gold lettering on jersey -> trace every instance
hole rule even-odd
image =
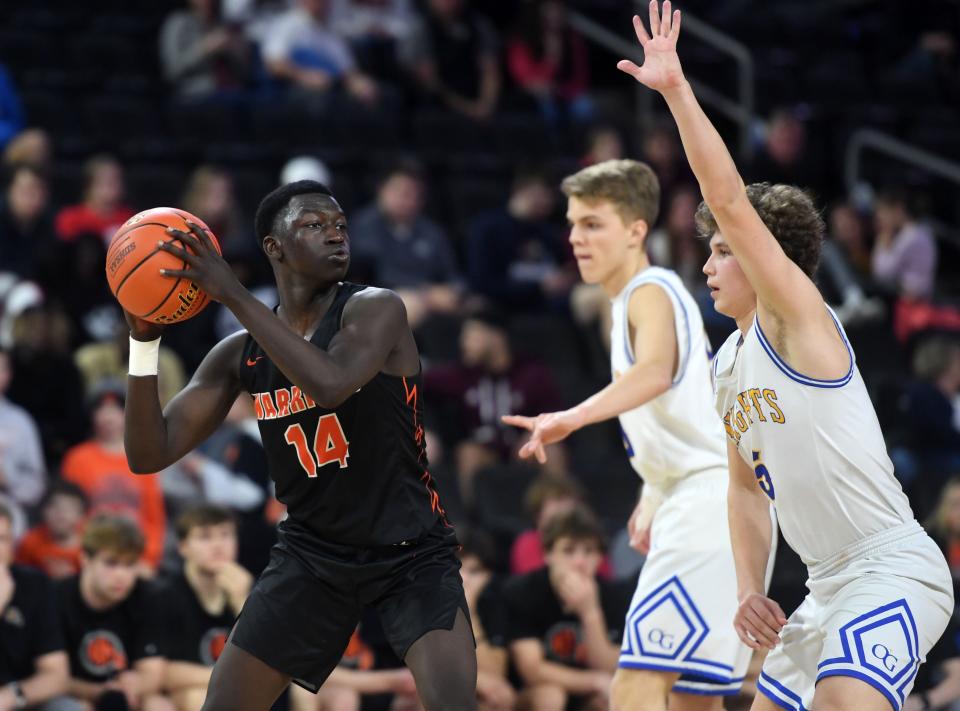
[[[751,426],[758,422],[764,423],[769,421],[776,424],[784,424],[786,420],[784,413],[777,400],[777,392],[773,389],[750,388],[737,395],[734,405],[726,412],[722,419],[727,436],[734,444],[739,444],[742,435],[748,431]]]
[[[297,386],[293,386],[289,389],[285,388],[276,389],[272,392],[257,393],[253,394],[255,414],[258,420],[269,420],[287,417],[312,408],[316,408],[316,402],[304,393]]]

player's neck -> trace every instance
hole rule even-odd
[[[280,307],[277,315],[296,332],[306,337],[314,329],[325,314],[336,294],[339,282],[318,285],[315,281],[301,281],[294,275],[288,275],[288,279],[278,286]]]
[[[735,319],[739,332],[740,330],[741,335],[745,337],[752,326],[756,313],[756,309],[754,308],[747,313]]]
[[[641,252],[633,258],[625,261],[622,266],[618,267],[609,277],[602,282],[602,287],[608,298],[613,299],[618,296],[632,279],[640,273],[651,266],[649,259],[644,252]]]

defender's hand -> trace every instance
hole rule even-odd
[[[162,242],[158,244],[159,248],[185,261],[190,268],[181,270],[162,269],[160,274],[169,278],[184,278],[193,281],[213,300],[223,302],[244,289],[229,265],[220,254],[209,235],[199,225],[188,221],[189,233],[169,227],[166,232],[191,249],[192,253],[172,242]]]
[[[734,626],[737,633],[742,642],[752,649],[766,648],[772,650],[779,642],[779,633],[787,622],[787,618],[778,603],[759,593],[751,593],[742,599],[734,618]]]
[[[671,12],[671,0],[664,1],[662,17],[656,0],[651,0],[649,10],[651,31],[648,35],[639,16],[634,16],[633,21],[635,32],[644,52],[644,61],[642,67],[629,60],[621,60],[617,65],[618,69],[630,75],[649,88],[662,93],[681,86],[686,82],[676,50],[676,46],[681,24],[681,14],[679,10]]]

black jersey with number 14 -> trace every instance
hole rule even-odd
[[[251,394],[277,497],[287,508],[288,516],[327,542],[355,546],[389,545],[421,538],[443,513],[428,470],[424,441],[420,376],[402,377],[379,373],[335,409],[322,408],[279,370],[258,343],[248,334],[240,363],[241,385]],[[346,282],[340,284],[330,307],[310,340],[318,349],[326,349],[341,326],[342,313],[350,297],[367,287]]]

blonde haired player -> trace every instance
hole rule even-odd
[[[618,416],[631,463],[644,480],[642,496],[631,522],[631,535],[637,548],[651,544],[626,620],[624,636],[611,693],[613,708],[635,710],[675,710],[721,709],[721,696],[738,692],[750,658],[751,650],[740,642],[730,623],[736,611],[736,585],[725,502],[728,478],[722,428],[713,411],[708,347],[698,307],[675,272],[651,266],[644,249],[646,234],[658,215],[659,181],[648,166],[631,160],[613,160],[591,166],[565,179],[561,187],[569,199],[567,215],[571,225],[570,237],[583,281],[601,285],[612,302],[611,360],[614,382],[573,409],[532,418],[511,416],[504,421],[533,431],[520,455],[545,460],[544,445],[560,440],[578,428]],[[588,641],[593,631],[585,629],[582,634]]]
[[[824,227],[810,198],[794,186],[761,184],[745,187],[722,140],[701,109],[683,74],[676,50],[681,15],[667,1],[660,16],[656,2],[650,2],[650,36],[637,16],[633,24],[645,54],[642,68],[624,59],[618,68],[663,95],[678,126],[689,162],[698,180],[706,203],[698,212],[698,224],[710,237],[711,254],[704,268],[717,310],[736,319],[738,328],[718,352],[714,369],[717,406],[726,428],[731,480],[728,500],[741,605],[733,622],[742,640],[754,647],[772,649],[764,664],[753,709],[814,709],[899,710],[909,692],[919,665],[944,630],[953,609],[952,581],[942,553],[917,523],[892,470],[878,422],[846,336],[812,281]],[[766,509],[773,499],[785,539],[809,567],[808,596],[788,621],[779,606],[763,594],[763,578],[769,543]]]

